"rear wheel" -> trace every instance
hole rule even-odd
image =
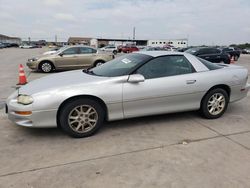
[[[234,61],[238,61],[239,57],[240,56],[235,55],[237,56],[234,56]]]
[[[113,53],[115,56],[117,54],[117,50],[114,50]]]
[[[205,118],[211,119],[215,119],[220,117],[223,115],[227,108],[229,100],[229,97],[227,93],[224,89],[217,88],[208,92],[203,99],[201,104],[201,108],[200,110],[202,114]]]
[[[97,132],[100,127],[102,126],[104,119],[104,111],[100,104],[94,100],[90,99],[76,99],[66,104],[63,108],[60,113],[59,119],[60,125],[65,132],[69,135],[73,137],[80,138],[90,136]]]

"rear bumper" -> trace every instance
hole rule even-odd
[[[245,97],[246,97],[250,89],[250,85],[249,83],[245,83],[247,84],[243,87],[239,85],[232,87],[231,86],[231,91],[230,102],[234,102],[240,100]]]

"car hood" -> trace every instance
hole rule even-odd
[[[52,75],[46,76],[36,80],[32,81],[29,83],[23,86],[19,89],[19,94],[23,94],[30,95],[40,92],[51,90],[56,90],[60,88],[69,86],[72,87],[72,86],[81,84],[81,86],[86,84],[86,85],[98,83],[99,85],[99,82],[104,82],[108,79],[111,79],[107,77],[103,77],[92,75],[90,75],[85,73],[81,70],[77,70],[75,71],[70,71],[61,73],[57,73]]]

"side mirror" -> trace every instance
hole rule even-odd
[[[145,80],[144,76],[140,74],[133,74],[129,76],[128,81],[130,83],[135,83],[144,82]]]
[[[63,53],[59,53],[58,55],[62,57],[63,57]]]

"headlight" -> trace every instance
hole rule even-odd
[[[21,104],[26,105],[33,103],[33,98],[31,96],[25,95],[19,95],[17,98],[17,102]]]
[[[37,58],[32,58],[30,59],[27,60],[31,62],[33,61],[37,61],[39,59]]]

